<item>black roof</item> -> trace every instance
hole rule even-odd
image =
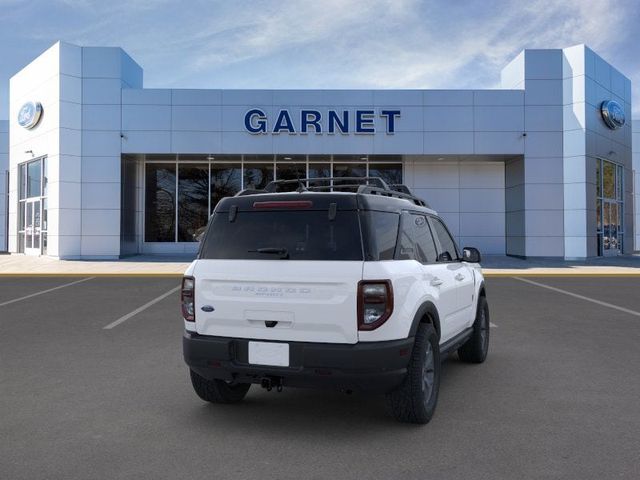
[[[337,210],[367,210],[386,211],[398,213],[405,210],[418,211],[435,215],[435,211],[425,206],[417,204],[410,199],[397,196],[386,196],[375,193],[357,192],[317,192],[313,191],[270,193],[259,193],[252,193],[223,198],[215,208],[215,213],[228,212],[234,209],[241,211],[251,211],[255,209],[255,203],[260,204],[259,208],[267,210],[278,210],[283,207],[276,205],[269,205],[269,202],[283,202],[306,201],[311,202],[311,206],[300,207],[300,209],[311,210],[328,210],[333,203]]]

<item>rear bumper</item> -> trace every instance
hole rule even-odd
[[[254,365],[248,363],[248,339],[205,336],[186,331],[183,337],[184,360],[190,368],[203,377],[210,379],[219,379],[241,383],[260,383],[263,377],[276,377],[281,380],[283,386],[322,388],[375,392],[387,392],[398,386],[402,381],[406,373],[414,341],[414,337],[392,341],[359,343],[353,345],[295,342],[289,342],[290,367]]]

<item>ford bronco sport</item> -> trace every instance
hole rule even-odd
[[[411,195],[406,186],[389,186],[379,178],[339,179],[328,179],[331,185],[317,185],[317,179],[271,182],[263,191],[247,190],[219,202],[209,222],[196,260],[188,267],[182,282],[181,302],[185,328],[183,347],[195,393],[206,401],[217,403],[241,402],[252,384],[259,384],[268,389],[287,387],[325,387],[348,391],[385,393],[389,409],[399,421],[427,424],[434,412],[438,397],[442,357],[455,350],[462,361],[481,364],[486,358],[489,340],[489,316],[479,252],[473,248],[458,249],[445,224],[425,202]]]

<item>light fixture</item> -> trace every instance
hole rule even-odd
[[[27,150],[23,152],[26,154],[31,154],[33,158],[34,155],[33,150]]]
[[[286,156],[285,155],[284,160],[292,160],[292,157]]]
[[[208,155],[207,158],[207,160],[211,161],[216,159],[215,158],[215,157],[211,155]]]
[[[364,157],[360,157],[360,160],[366,161],[368,158],[367,156],[362,156]]]

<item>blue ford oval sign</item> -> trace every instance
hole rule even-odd
[[[601,105],[601,114],[605,123],[610,129],[615,130],[619,129],[625,125],[625,115],[623,107],[617,102],[612,100],[607,100],[609,101],[604,101]]]
[[[39,102],[28,102],[23,105],[19,111],[18,116],[18,121],[19,125],[27,129],[30,129],[36,126],[40,120],[43,111],[42,106]]]

